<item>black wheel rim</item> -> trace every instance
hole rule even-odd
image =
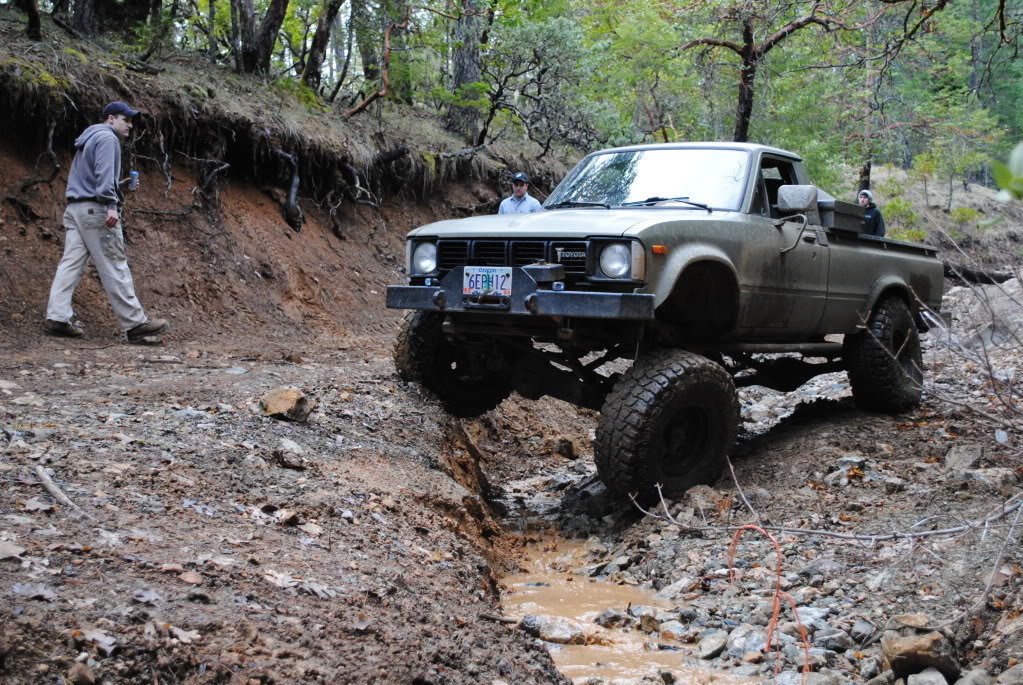
[[[676,478],[687,474],[706,451],[711,432],[711,423],[710,416],[704,408],[691,405],[680,408],[665,425],[661,431],[660,440],[662,449],[660,469],[666,478]]]

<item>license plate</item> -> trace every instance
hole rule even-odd
[[[512,280],[512,268],[506,267],[464,266],[463,271],[463,295],[488,295],[511,296]]]

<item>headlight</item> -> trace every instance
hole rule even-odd
[[[422,242],[415,249],[412,258],[413,274],[426,274],[436,272],[437,263],[436,244],[431,242]]]
[[[620,243],[613,243],[603,248],[599,260],[601,269],[606,276],[612,278],[623,278],[629,274],[632,258],[631,251],[628,245]]]

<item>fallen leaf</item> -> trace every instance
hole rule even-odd
[[[12,586],[12,591],[14,595],[26,597],[30,599],[36,599],[50,602],[55,601],[58,597],[49,587],[43,584],[27,584],[17,583]]]
[[[134,592],[132,596],[133,600],[142,604],[155,605],[157,602],[162,601],[161,595],[157,592],[150,589],[142,589]]]
[[[108,656],[116,649],[117,640],[109,635],[104,631],[99,629],[84,630],[82,636],[85,641],[90,642],[103,652]]]
[[[34,497],[22,503],[25,511],[32,512],[36,511],[45,512],[53,512],[55,507],[50,503],[42,501],[38,497]]]
[[[173,563],[165,563],[161,565],[160,570],[161,572],[170,573],[180,573],[184,572],[184,568],[181,564]]]
[[[6,542],[0,541],[0,560],[11,559],[17,559],[25,552],[25,548]]]
[[[198,585],[203,583],[202,575],[194,571],[188,571],[178,575],[179,579],[186,583]]]
[[[182,643],[189,644],[195,640],[199,639],[201,636],[198,631],[190,631],[173,626],[169,627],[171,634]]]
[[[303,531],[310,535],[315,536],[319,535],[322,531],[322,527],[316,524],[312,523],[306,523],[297,527]]]

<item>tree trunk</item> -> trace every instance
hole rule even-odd
[[[380,71],[380,58],[376,48],[380,42],[380,32],[375,29],[371,8],[366,0],[353,0],[353,15],[354,25],[353,29],[356,33],[356,39],[362,62],[365,81],[369,84],[374,84],[379,77]]]
[[[244,73],[252,73],[256,71],[258,62],[258,52],[256,46],[256,28],[255,13],[252,0],[232,0],[233,4],[237,6],[238,16],[240,47],[240,71]]]
[[[455,26],[454,39],[455,49],[453,59],[453,73],[452,92],[457,95],[460,87],[479,81],[481,75],[480,34],[483,23],[479,15],[480,7],[479,0],[461,0],[461,11]],[[480,112],[476,107],[464,106],[453,102],[448,108],[446,115],[446,128],[453,133],[469,136],[478,131]]]
[[[88,36],[95,34],[97,28],[96,5],[96,0],[76,0],[74,4],[72,23],[72,27],[81,34]]]
[[[328,102],[333,103],[343,85],[348,73],[353,52],[353,46],[355,33],[356,13],[356,8],[359,3],[354,0],[351,1],[350,8],[350,13],[348,25],[348,34],[344,62],[342,68]]]
[[[216,25],[216,4],[215,0],[209,0],[209,9],[208,13],[209,23],[209,44],[208,55],[211,62],[215,61],[217,54]]]
[[[289,0],[272,0],[259,27],[255,46],[256,62],[254,71],[264,74],[269,73],[272,53],[277,40],[278,33],[286,15]]]
[[[26,35],[30,40],[39,42],[43,40],[41,25],[41,19],[36,0],[18,0],[17,5],[28,15],[28,23],[26,31]]]
[[[240,26],[241,22],[240,15],[240,2],[237,0],[231,0],[231,49],[235,65],[235,70],[240,73],[243,71],[242,55],[240,34],[241,30]]]
[[[871,179],[872,163],[870,159],[868,159],[861,168],[859,174],[857,194],[858,192],[864,190],[870,190],[871,184]]]
[[[318,93],[321,83],[321,71],[329,42],[331,31],[340,8],[345,0],[326,0],[319,16],[316,29],[301,78],[302,82],[314,91]]]
[[[735,127],[733,138],[734,142],[748,142],[749,129],[751,120],[754,100],[754,84],[760,55],[758,51],[754,49],[754,38],[753,27],[751,21],[745,21],[743,28],[743,48]]]

